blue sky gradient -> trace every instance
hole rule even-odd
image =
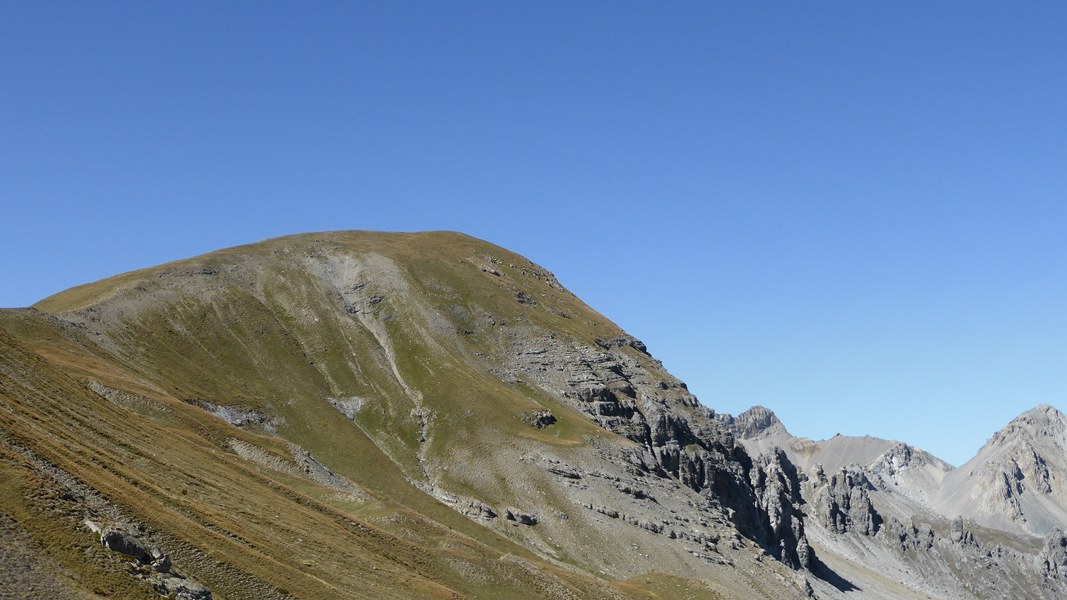
[[[1009,419],[1043,401],[1067,409],[1067,4],[1059,2],[730,3],[408,2],[339,3],[253,2],[11,2],[0,5],[0,265],[0,306],[23,306],[63,289],[112,274],[282,234],[334,229],[459,230],[515,250],[554,270],[567,287],[640,339],[710,407],[736,413],[758,402],[775,410],[794,434],[820,438],[839,432],[903,439],[959,465]]]

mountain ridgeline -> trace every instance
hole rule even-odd
[[[818,443],[793,437],[771,412],[760,407],[734,418],[705,408],[642,344],[576,298],[547,270],[520,256],[460,233],[334,232],[283,237],[126,274],[68,290],[26,309],[0,310],[0,526],[5,534],[0,549],[0,595],[71,597],[287,598],[540,597],[552,598],[1061,597],[1067,590],[1063,537],[1065,480],[1063,415],[1046,406],[1017,419],[968,464],[956,470],[916,448],[873,438],[836,438]]]

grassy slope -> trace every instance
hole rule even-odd
[[[0,426],[6,436],[1,464],[5,483],[0,508],[46,544],[49,559],[65,564],[82,588],[127,597],[135,595],[116,558],[105,555],[94,563],[81,560],[83,552],[96,546],[88,530],[79,530],[76,504],[56,500],[62,493],[41,484],[45,479],[11,448],[25,448],[97,490],[142,525],[164,537],[176,563],[211,586],[220,597],[248,597],[250,580],[306,597],[449,597],[458,592],[475,596],[526,597],[541,578],[587,596],[604,584],[547,565],[525,550],[477,526],[407,485],[397,473],[387,474],[389,460],[373,458],[374,444],[351,444],[372,470],[364,478],[379,485],[367,502],[349,503],[347,512],[331,505],[331,493],[305,481],[257,469],[226,450],[226,440],[238,436],[269,450],[277,442],[233,428],[202,411],[169,397],[156,396],[165,418],[149,419],[100,398],[67,374],[80,369],[67,362],[60,371],[5,334],[0,334],[5,370],[0,383]],[[362,513],[389,526],[381,528],[358,516]]]

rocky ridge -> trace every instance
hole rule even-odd
[[[1051,406],[1042,405],[1019,416],[991,438],[975,457],[947,476],[939,495],[933,501],[938,510],[945,513],[954,511],[989,527],[1043,536],[1067,523],[1067,416]]]
[[[864,580],[886,588],[885,577],[894,578],[903,588],[898,592],[875,596],[893,598],[936,591],[940,598],[1058,598],[1067,591],[1067,579],[1062,577],[1062,532],[1053,525],[1034,538],[1027,523],[1042,522],[1053,509],[1037,503],[1037,518],[1024,518],[1019,496],[1053,497],[1052,486],[1065,473],[1043,456],[1056,456],[1062,438],[1064,415],[1046,405],[1026,413],[995,434],[978,456],[958,471],[923,450],[899,442],[840,436],[819,442],[791,437],[763,407],[736,418],[721,414],[718,419],[732,426],[742,444],[759,455],[772,439],[773,452],[794,455],[797,461],[811,464],[810,471],[800,477],[808,531],[814,547],[832,566],[853,572],[852,582],[862,589]],[[993,492],[998,502],[960,502],[960,493],[971,499]],[[961,492],[960,473],[968,475],[962,479],[982,492]],[[815,461],[821,458],[831,461],[830,469]],[[866,462],[845,462],[850,455]]]
[[[636,446],[614,458],[632,466],[632,472],[680,483],[708,500],[713,509],[726,511],[740,532],[755,541],[773,557],[794,568],[809,568],[815,556],[804,538],[803,522],[799,517],[799,483],[795,469],[783,453],[765,461],[754,461],[735,443],[732,434],[716,420],[713,412],[702,406],[678,379],[652,374],[637,358],[615,349],[622,347],[637,348],[647,356],[644,345],[631,338],[620,338],[609,344],[598,340],[597,347],[567,344],[550,336],[525,332],[509,334],[522,340],[511,344],[499,359],[505,366],[505,378],[529,380],[545,391],[562,398],[571,406],[604,428],[634,442]]]

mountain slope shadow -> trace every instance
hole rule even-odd
[[[863,590],[840,575],[820,560],[816,559],[811,571],[817,578],[828,583],[841,592],[862,592]]]

